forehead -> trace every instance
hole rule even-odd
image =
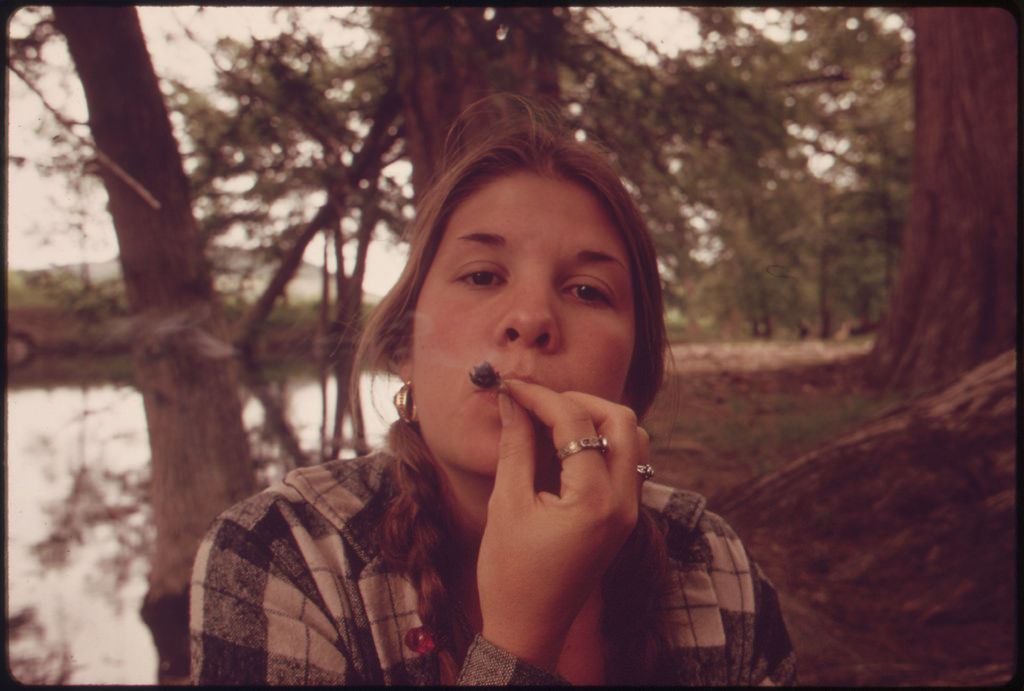
[[[441,245],[451,243],[452,236],[464,232],[488,232],[501,234],[512,243],[540,239],[577,249],[583,247],[615,252],[625,264],[626,248],[618,230],[609,216],[604,205],[594,193],[579,183],[530,173],[516,173],[490,182],[464,199],[450,216]]]

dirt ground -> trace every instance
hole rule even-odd
[[[867,354],[872,346],[871,341],[841,342],[810,340],[797,342],[777,342],[769,341],[730,343],[674,344],[671,349],[675,373],[682,374],[728,372],[753,372],[779,370],[843,362],[851,358]]]
[[[871,391],[862,383],[861,364],[870,342],[813,343],[686,344],[673,347],[674,367],[666,386],[644,424],[652,435],[652,461],[657,471],[656,481],[699,492],[734,525],[779,587],[780,600],[798,656],[799,683],[829,686],[949,686],[1002,685],[1012,673],[1013,610],[1012,579],[1013,489],[1001,489],[989,499],[974,501],[972,492],[985,499],[992,473],[987,469],[1009,453],[1012,476],[1013,439],[1000,426],[992,441],[976,436],[986,425],[974,420],[961,437],[924,428],[914,445],[884,447],[885,468],[910,468],[900,474],[872,464],[873,454],[845,460],[843,467],[859,470],[839,489],[819,498],[812,511],[795,510],[796,515],[819,516],[821,525],[786,522],[774,500],[744,512],[730,491],[780,468],[887,413],[902,410],[913,401],[908,394]],[[785,526],[784,535],[759,523],[758,515],[771,515]],[[945,510],[928,511],[951,497],[960,498]],[[880,505],[869,511],[869,496],[879,497]],[[871,538],[877,528],[885,540]],[[791,496],[810,496],[795,489]],[[801,564],[793,573],[785,566]]]
[[[833,435],[843,432],[890,402],[863,388],[852,365],[870,350],[871,342],[767,342],[680,344],[672,346],[668,381],[644,424],[652,436],[652,462],[657,469],[659,482],[699,492],[710,497],[791,460]]]

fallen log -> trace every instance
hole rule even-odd
[[[779,588],[801,664],[801,682],[821,685],[995,683],[1008,681],[1015,670],[1016,577],[1015,534],[1017,523],[1015,468],[1017,445],[1017,358],[1010,350],[970,371],[946,388],[919,397],[773,472],[713,497],[712,508],[729,519]]]

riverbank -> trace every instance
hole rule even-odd
[[[673,344],[667,369],[666,384],[644,423],[652,436],[652,457],[662,483],[693,489],[710,497],[772,470],[812,448],[899,403],[899,394],[880,394],[861,385],[855,364],[870,350],[870,340],[843,343],[818,341]],[[131,362],[127,351],[111,353],[41,354],[16,367],[8,367],[8,386],[13,389],[113,383],[131,386],[133,379]],[[275,353],[265,359],[268,378],[277,380],[282,372],[317,370],[310,346],[295,343],[304,337],[302,329],[277,329]]]
[[[115,314],[79,314],[46,306],[22,306],[7,308],[7,365],[9,371],[32,367],[38,371],[36,360],[44,361],[48,367],[64,370],[63,361],[113,360],[129,357],[134,326],[131,317]],[[284,305],[276,307],[264,325],[259,342],[259,353],[270,360],[308,358],[321,340],[316,305],[304,304]],[[226,309],[228,325],[238,321],[241,309]]]

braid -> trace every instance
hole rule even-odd
[[[399,493],[392,501],[382,524],[381,543],[383,556],[389,567],[408,574],[418,594],[418,612],[423,623],[433,634],[437,648],[442,684],[455,684],[459,669],[456,662],[453,638],[454,625],[452,600],[445,584],[447,574],[440,572],[436,566],[454,563],[449,554],[452,531],[443,496],[442,480],[419,433],[409,425],[400,421],[391,425],[388,435],[388,448],[397,460],[396,471]]]

